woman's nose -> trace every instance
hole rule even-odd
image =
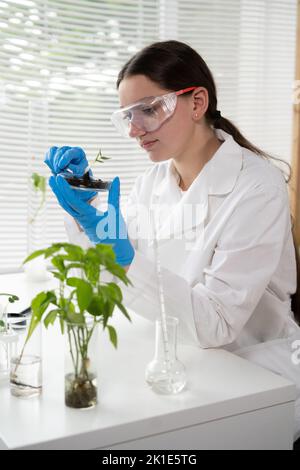
[[[136,137],[145,134],[145,131],[137,126],[131,122],[129,124],[129,132],[128,130],[129,137],[135,138]]]

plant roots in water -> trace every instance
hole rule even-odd
[[[70,407],[75,408],[89,408],[95,406],[97,403],[97,388],[96,377],[90,373],[88,379],[85,377],[77,377],[73,374],[68,374],[65,378],[65,404]]]

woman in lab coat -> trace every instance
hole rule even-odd
[[[163,285],[167,312],[180,318],[180,340],[206,348],[224,348],[282,375],[295,382],[300,397],[300,331],[291,308],[291,295],[295,294],[297,285],[295,251],[292,234],[287,185],[282,173],[270,160],[267,154],[250,143],[240,132],[217,108],[216,87],[210,70],[199,54],[187,45],[176,41],[165,41],[150,45],[139,52],[128,61],[120,72],[117,83],[121,108],[113,114],[112,120],[118,130],[125,136],[136,139],[155,164],[137,179],[128,200],[126,212],[123,218],[119,203],[119,179],[115,178],[109,191],[107,212],[96,211],[97,199],[89,200],[90,194],[72,190],[58,173],[67,168],[79,175],[86,169],[87,163],[83,150],[75,147],[51,147],[46,156],[46,162],[53,172],[49,182],[60,204],[71,216],[66,223],[71,241],[86,246],[90,243],[113,243],[117,261],[127,269],[134,286],[123,289],[125,304],[137,313],[153,319],[160,315],[153,237],[156,237],[162,269]],[[296,403],[295,439],[300,436],[300,399]],[[112,222],[117,231],[106,228]]]

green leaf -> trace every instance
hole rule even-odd
[[[80,286],[80,285],[87,284],[89,285],[89,283],[83,279],[79,277],[76,277],[72,276],[74,277],[69,277],[66,282],[66,284],[72,287],[76,287],[76,288]]]
[[[65,324],[64,320],[61,316],[59,319],[60,323],[61,333],[64,334]]]
[[[85,318],[83,314],[82,313],[78,313],[74,311],[68,311],[66,315],[66,320],[70,323],[78,325],[79,324],[84,324],[85,322]]]
[[[37,257],[42,256],[40,255],[45,254],[46,250],[44,249],[39,249],[41,250],[37,250],[32,253],[24,260],[22,264],[24,264],[31,260],[36,258]]]
[[[72,278],[67,279],[67,285],[74,287],[76,287],[76,291],[78,304],[81,314],[84,310],[86,310],[90,303],[93,294],[93,290],[90,284],[86,281],[82,279],[74,277],[70,277]]]
[[[94,249],[100,257],[101,263],[102,264],[106,265],[108,263],[115,264],[115,258],[116,260],[115,254],[113,250],[113,248],[111,244],[106,244],[98,243]]]
[[[68,253],[68,257],[64,259],[68,259],[72,261],[81,261],[82,258],[84,254],[84,250],[79,246],[71,244],[67,244],[67,242],[64,246],[65,251]]]
[[[44,311],[43,309],[43,305],[44,305],[48,298],[48,292],[41,291],[31,302],[31,307],[33,315],[39,318],[40,319]]]
[[[57,255],[53,257],[52,256],[51,262],[53,265],[53,266],[57,268],[59,272],[63,275],[65,275],[66,269],[64,262],[64,261],[61,255]]]
[[[106,301],[104,304],[103,313],[103,329],[105,328],[109,320],[113,313],[115,307],[115,303],[114,303],[110,301]]]
[[[117,284],[111,282],[107,284],[100,287],[103,296],[107,301],[115,303],[117,302],[121,302],[122,300],[122,292],[120,288]]]
[[[44,324],[47,329],[49,325],[50,324],[54,325],[52,324],[54,323],[56,319],[58,314],[62,312],[64,312],[60,309],[54,309],[49,312],[44,320]]]
[[[107,271],[119,278],[125,285],[132,285],[132,283],[128,277],[127,278],[126,272],[123,267],[115,263],[113,264],[110,262],[106,263],[105,264]]]
[[[114,299],[118,300],[120,302],[122,299],[122,292],[120,288],[116,283],[112,282],[111,282],[106,285],[108,285],[110,290],[114,293]]]
[[[31,178],[33,187],[35,190],[36,191],[40,191],[43,193],[47,192],[46,191],[46,177],[38,174],[39,173],[32,173]]]
[[[1,320],[0,321],[0,327],[5,327],[5,322]]]
[[[63,282],[65,280],[65,276],[58,272],[54,272],[53,270],[52,274],[53,276]]]
[[[96,316],[102,316],[104,312],[105,306],[105,302],[104,302],[102,297],[94,294],[88,307],[87,306],[87,310],[91,315]]]
[[[32,314],[27,336],[25,342],[27,343],[34,331],[37,326],[41,320],[44,313],[48,307],[50,303],[57,305],[57,301],[55,293],[52,291],[45,292],[41,292],[32,300],[31,305]]]
[[[128,320],[131,322],[131,319],[125,307],[120,302],[116,302],[117,307],[118,307]]]
[[[10,303],[14,303],[14,302],[19,300],[19,297],[13,294],[7,293],[0,293],[0,296],[7,296]]]
[[[108,330],[109,334],[110,340],[114,346],[116,349],[117,347],[117,333],[114,327],[110,325],[107,325]]]
[[[63,243],[55,243],[46,249],[45,250],[45,258],[49,258],[50,257],[55,253],[63,248],[65,244]]]
[[[100,272],[101,259],[96,249],[94,248],[89,248],[84,256],[83,260],[84,268],[84,272],[87,278],[91,283],[95,285],[99,280]]]
[[[64,297],[60,296],[59,299],[59,300],[58,304],[61,309],[64,309],[67,303],[67,299]]]
[[[83,270],[83,266],[81,262],[72,262],[65,265],[66,271],[66,277],[69,271],[69,270],[73,269],[77,269],[81,271]],[[63,258],[67,260],[68,260],[67,256]]]
[[[90,304],[93,291],[92,287],[88,284],[86,285],[82,285],[77,288],[77,299],[79,308],[81,312],[84,312]]]
[[[96,164],[96,162],[101,163],[103,163],[104,160],[109,160],[110,158],[111,157],[107,157],[103,155],[102,156],[101,149],[99,149],[99,151],[94,161]]]

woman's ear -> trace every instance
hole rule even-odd
[[[197,87],[194,91],[192,97],[192,115],[193,119],[197,121],[201,119],[205,114],[207,110],[209,102],[207,89],[203,87]]]

